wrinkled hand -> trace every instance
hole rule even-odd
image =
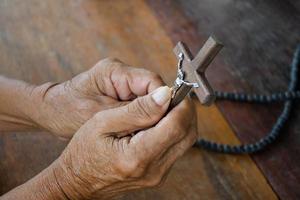
[[[60,186],[65,195],[72,199],[86,199],[109,198],[131,190],[159,185],[165,178],[170,168],[178,157],[180,157],[196,140],[196,128],[193,124],[195,117],[194,111],[189,101],[185,100],[172,110],[166,116],[165,113],[169,104],[171,93],[169,88],[164,86],[145,96],[137,98],[129,104],[123,106],[102,111],[97,113],[78,130],[63,153],[58,160],[60,164],[56,174]],[[127,94],[126,99],[130,99]]]
[[[35,88],[33,94],[39,97],[40,100],[34,105],[36,112],[30,115],[34,122],[39,126],[62,137],[70,138],[79,128],[83,124],[96,113],[102,110],[118,107],[126,104],[138,96],[146,95],[147,94],[163,84],[162,80],[157,74],[141,69],[133,68],[128,66],[116,59],[104,59],[89,70],[76,76],[70,80],[60,84],[54,84],[48,83]]]

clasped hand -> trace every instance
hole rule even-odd
[[[63,193],[70,199],[88,199],[107,198],[118,195],[131,190],[159,185],[165,180],[166,175],[173,164],[196,140],[195,117],[194,109],[188,99],[184,101],[168,113],[166,113],[171,99],[171,91],[169,87],[163,85],[161,78],[154,73],[145,70],[130,67],[115,59],[105,59],[89,70],[61,84],[53,84],[49,83],[33,88],[32,95],[36,97],[37,112],[33,113],[31,117],[35,124],[61,137],[72,138],[68,145],[62,154],[55,162],[54,172],[58,185]]]

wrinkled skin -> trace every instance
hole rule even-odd
[[[124,193],[133,190],[161,185],[173,164],[185,151],[192,146],[196,139],[196,132],[194,124],[195,116],[191,103],[186,100],[180,104],[164,117],[170,101],[161,106],[156,105],[150,95],[142,97],[138,98],[125,106],[102,111],[98,113],[79,129],[60,158],[60,167],[57,173],[63,174],[67,179],[58,179],[63,187],[64,192],[71,199],[107,199]]]
[[[46,83],[40,86],[34,86],[18,82],[20,90],[14,91],[14,82],[3,79],[2,83],[11,83],[2,89],[4,94],[11,97],[20,96],[13,101],[22,111],[18,109],[11,109],[10,102],[2,97],[3,111],[2,120],[8,129],[14,122],[18,125],[22,123],[31,127],[38,127],[48,130],[61,137],[72,139],[57,160],[35,177],[1,197],[6,200],[15,199],[33,200],[68,199],[108,199],[136,189],[151,187],[162,184],[174,162],[188,150],[194,143],[196,139],[196,115],[190,100],[186,99],[167,113],[171,98],[171,90],[168,86],[161,87],[163,83],[159,76],[151,72],[141,69],[132,68],[115,59],[105,59],[89,70],[80,74],[69,81],[59,84]]]
[[[124,105],[136,97],[144,95],[152,91],[163,84],[161,78],[156,74],[146,70],[130,67],[118,60],[109,58],[101,61],[89,70],[78,75],[70,80],[60,84],[47,83],[34,89],[33,94],[40,100],[36,104],[39,108],[31,116],[33,121],[39,126],[59,136],[67,138],[71,138],[74,133],[89,119],[96,113],[103,110]]]

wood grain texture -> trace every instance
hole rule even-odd
[[[180,1],[150,1],[149,4],[159,20],[174,43],[180,40],[186,42],[195,53],[199,47],[210,34],[214,34],[224,43],[225,47],[209,69],[207,77],[216,90],[268,93],[275,91],[284,91],[287,87],[290,68],[289,67],[295,47],[300,41],[300,9],[299,4],[292,1],[236,1],[194,0]],[[300,199],[299,189],[300,185],[300,162],[299,155],[300,151],[299,118],[296,114],[299,110],[297,106],[287,128],[283,130],[283,136],[265,152],[252,156],[265,175],[275,191],[283,199]],[[279,103],[266,106],[223,102],[216,103],[243,143],[253,142],[262,137],[268,132],[275,121],[282,107]]]
[[[94,64],[100,59],[108,56],[117,57],[134,66],[141,66],[161,74],[167,83],[173,82],[176,74],[176,60],[172,52],[173,44],[145,2],[137,0],[126,1],[70,0],[50,0],[46,1],[34,0],[23,1],[19,0],[0,0],[0,73],[15,78],[23,79],[32,83],[40,83],[48,81],[62,81],[86,69]],[[127,195],[122,199],[260,199],[277,199],[266,180],[249,156],[235,156],[215,154],[197,149],[192,149],[175,164],[166,183],[161,188],[138,191]],[[3,193],[23,182],[39,172],[60,154],[66,143],[54,137],[45,134],[35,133],[0,133],[0,192]],[[226,142],[240,143],[216,107],[204,108],[197,104],[199,134]]]

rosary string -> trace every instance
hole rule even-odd
[[[284,107],[281,113],[274,124],[269,133],[258,141],[254,143],[237,145],[222,144],[211,141],[204,139],[198,139],[194,145],[194,146],[221,153],[238,154],[246,154],[255,153],[263,150],[269,145],[273,143],[279,136],[281,131],[288,120],[292,109],[293,103],[292,105],[293,100],[300,98],[300,91],[297,91],[298,74],[298,70],[300,63],[300,46],[299,44],[294,54],[293,60],[291,64],[290,80],[287,92],[274,93],[270,95],[252,94],[239,93],[223,92],[217,91],[215,92],[217,100],[226,100],[239,102],[256,103],[263,103],[265,104],[275,102],[280,102],[284,101]]]

